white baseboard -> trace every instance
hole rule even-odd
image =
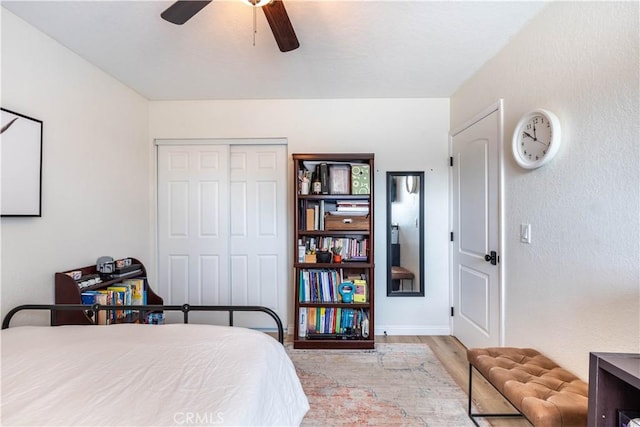
[[[422,336],[437,335],[450,335],[451,331],[449,325],[443,326],[426,326],[404,325],[381,325],[375,327],[375,336],[384,335],[386,330],[386,335],[394,335],[398,336],[407,335],[418,335]]]

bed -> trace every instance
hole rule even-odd
[[[135,425],[298,425],[310,407],[294,368],[282,344],[263,332],[237,327],[190,324],[147,325],[143,324],[116,324],[105,326],[20,326],[2,330],[2,425],[105,425],[112,426]]]

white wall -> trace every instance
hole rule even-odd
[[[506,305],[506,345],[535,347],[583,378],[588,378],[588,355],[590,351],[640,352],[639,193],[639,29],[638,2],[560,2],[551,4],[538,16],[495,57],[457,91],[451,99],[451,127],[454,128],[500,98],[505,98],[505,248],[501,258],[505,265]],[[539,107],[548,108],[560,117],[564,144],[553,162],[537,170],[527,172],[517,166],[511,154],[511,136],[518,118],[527,111]],[[518,243],[520,223],[532,223],[532,245]]]
[[[376,266],[375,319],[376,335],[385,330],[390,334],[449,334],[448,247],[448,141],[449,99],[394,99],[382,100],[365,99],[361,100],[276,100],[230,101],[150,102],[150,138],[258,138],[281,137],[288,138],[288,153],[303,152],[375,152],[375,260]],[[426,298],[386,298],[386,241],[385,173],[390,170],[399,171],[406,170],[425,171],[426,217]],[[289,160],[289,176],[292,176],[293,161]],[[292,210],[292,194],[289,198],[289,216]],[[291,240],[293,231],[290,224],[289,235]],[[288,299],[293,305],[293,294]]]
[[[14,306],[26,303],[53,303],[54,272],[93,264],[101,254],[117,257],[133,256],[146,261],[151,253],[149,226],[149,172],[148,105],[147,101],[6,10],[1,8],[2,62],[2,107],[39,119],[43,121],[43,193],[41,218],[1,218],[1,316]]]

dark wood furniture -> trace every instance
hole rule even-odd
[[[90,276],[98,274],[96,265],[92,265],[79,268],[75,268],[62,272],[55,273],[55,304],[82,304],[81,292],[86,291],[103,289],[127,279],[147,277],[146,267],[139,260],[131,258],[132,265],[138,265],[141,267],[119,277],[103,281],[87,287],[80,288],[78,283],[88,276]],[[92,324],[92,322],[85,312],[74,310],[76,311],[51,311],[51,326],[64,325],[81,325]],[[152,305],[162,305],[164,300],[152,290],[147,281],[147,304]],[[81,271],[82,278],[77,281],[67,274],[74,271]]]
[[[627,411],[640,412],[640,354],[628,353],[614,353],[592,352],[590,356],[589,373],[589,394],[588,427],[615,427],[619,425],[618,412],[622,410]]]
[[[295,305],[294,348],[311,349],[374,349],[374,193],[374,153],[348,153],[330,154],[321,154],[293,154],[294,170],[294,212],[294,240],[293,238]],[[322,269],[333,274],[340,271],[342,279],[358,276],[366,280],[366,302],[333,302],[305,301],[301,297],[301,273]],[[300,324],[309,321],[305,317],[312,310],[316,311],[321,309],[332,310],[333,314],[347,310],[356,310],[366,314],[369,328],[366,332],[361,328],[348,334],[334,333],[305,333],[305,328]],[[303,260],[304,254],[300,252],[300,242],[304,245],[329,238],[338,239],[349,238],[367,242],[367,254],[359,259],[344,259],[339,263],[318,263],[313,255]],[[333,167],[342,167],[351,164],[347,194],[301,194],[300,176],[303,171],[315,171],[310,165],[316,165],[326,163],[330,173]],[[357,216],[344,220],[345,225],[336,229],[335,224],[345,217],[322,215],[331,211],[335,211],[340,202],[352,201],[369,206],[368,216]],[[369,171],[369,192],[357,195],[350,175],[359,170],[358,166],[362,166]],[[308,209],[319,205],[324,208],[317,211],[320,221],[326,220],[326,228],[320,225],[316,230],[308,224]]]

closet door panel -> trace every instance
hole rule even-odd
[[[230,245],[231,257],[242,256],[247,258],[246,271],[240,272],[233,268],[232,273],[232,302],[239,304],[263,305],[274,309],[282,319],[283,323],[287,322],[286,285],[288,281],[287,270],[286,197],[287,186],[286,181],[286,146],[280,145],[267,146],[233,145],[230,152],[231,203],[232,207]],[[236,282],[242,283],[246,279],[246,287],[236,286]],[[240,275],[236,281],[236,274]]]
[[[228,168],[229,147],[225,145],[175,145],[177,146],[158,146],[158,287],[167,304],[229,304],[231,300],[228,266],[229,248],[229,216],[228,205],[229,177]]]

